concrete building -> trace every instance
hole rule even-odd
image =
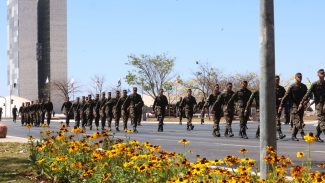
[[[55,91],[49,89],[52,83],[56,81],[67,82],[67,4],[66,0],[7,0],[8,14],[8,64],[8,85],[10,94],[22,97],[31,100],[48,98],[50,96],[57,112],[63,101]]]

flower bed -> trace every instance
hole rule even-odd
[[[169,152],[162,150],[160,146],[155,146],[147,142],[142,143],[128,138],[125,140],[115,138],[106,131],[98,132],[91,135],[84,135],[84,131],[78,128],[74,129],[70,132],[62,125],[61,129],[57,132],[51,131],[46,129],[41,132],[43,137],[40,141],[35,141],[30,136],[31,153],[30,157],[33,163],[35,168],[43,178],[56,182],[154,182],[265,182],[258,177],[255,160],[246,157],[248,150],[244,149],[239,151],[243,154],[242,158],[230,155],[221,160],[208,160],[204,158],[192,163],[187,160],[184,154]],[[317,182],[325,181],[325,174],[320,172],[310,172],[310,166],[307,162],[305,166],[293,166],[292,161],[288,157],[282,156],[277,156],[276,152],[272,147],[267,148],[268,155],[264,159],[273,167],[273,171],[269,172],[268,182],[289,182],[285,176],[292,176],[294,181]],[[179,141],[187,150],[187,146],[190,142],[185,139]],[[298,153],[299,157],[304,157],[304,153]],[[285,171],[291,166],[290,172]]]

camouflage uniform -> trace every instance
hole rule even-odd
[[[159,124],[158,122],[158,132],[163,132],[164,119],[165,117],[166,108],[168,105],[168,101],[166,96],[164,95],[160,95],[155,98],[153,106],[153,110],[155,111]]]
[[[21,123],[23,127],[25,123],[26,125],[25,111],[24,113],[25,109],[25,103],[22,103],[22,105],[19,109],[18,112],[21,117]]]
[[[214,121],[213,130],[213,136],[220,137],[220,126],[219,126],[222,115],[222,110],[220,106],[221,105],[213,105],[217,100],[221,92],[217,92],[219,93],[210,94],[205,104],[205,108],[209,108],[210,106],[210,110],[213,116],[213,123]]]
[[[96,98],[94,101],[94,107],[93,112],[94,116],[94,120],[96,128],[97,131],[99,127],[100,114],[101,102],[99,98],[99,96],[97,93]]]
[[[80,117],[82,128],[85,129],[85,127],[87,124],[87,117],[86,113],[87,105],[85,98],[85,96],[83,96],[82,99],[80,106],[80,111],[79,109],[80,113]]]
[[[276,88],[276,110],[277,112],[280,107],[281,101],[284,96],[286,92],[285,88],[283,86],[279,85],[277,85]],[[280,122],[281,117],[281,113],[279,114],[277,114],[276,119],[276,123],[278,134],[279,134],[279,138],[282,139],[286,137],[287,136],[283,134],[281,128],[281,120]]]
[[[185,109],[185,115],[188,120],[187,125],[187,130],[192,130],[194,129],[194,125],[192,124],[192,120],[194,112],[194,110],[197,104],[195,97],[191,96],[188,96],[184,97],[180,105],[181,107],[181,108]]]
[[[46,103],[45,107],[46,105],[46,111],[47,121],[47,125],[50,125],[51,117],[51,115],[53,111],[53,104],[50,100]]]
[[[69,126],[70,117],[71,115],[71,111],[72,103],[69,101],[65,101],[67,102],[64,102],[61,108],[61,112],[62,112],[64,108],[64,113],[66,117],[66,125]]]
[[[126,130],[127,130],[127,124],[129,116],[129,110],[130,109],[126,108],[127,109],[123,108],[123,105],[125,101],[127,98],[127,91],[125,90],[123,90],[123,95],[120,99],[120,100],[122,104],[122,108],[121,110],[123,111],[121,111],[123,123],[123,129]]]
[[[108,127],[111,128],[111,124],[114,117],[113,114],[113,110],[111,106],[105,106],[104,108],[105,114],[107,119]],[[106,101],[106,105],[107,103],[111,98],[111,92],[108,92],[108,96]]]
[[[141,115],[141,110],[144,104],[142,99],[141,95],[137,94],[130,94],[126,99],[124,102],[123,106],[123,110],[127,110],[129,107],[129,112],[131,120],[131,124],[133,124],[133,129],[136,133],[137,131],[137,122],[139,118]]]
[[[292,139],[294,140],[298,140],[296,137],[297,134],[300,129],[302,138],[304,135],[304,123],[303,119],[304,113],[304,109],[300,109],[298,108],[303,98],[307,92],[307,88],[305,84],[302,83],[299,85],[295,83],[290,86],[281,101],[280,106],[283,106],[287,99],[288,100],[291,102],[291,110],[290,108],[291,115],[290,119],[292,124],[293,124],[293,130]]]
[[[95,106],[95,102],[91,99],[91,95],[88,95],[88,101],[86,103],[86,109],[87,123],[88,127],[89,125],[90,130],[92,130],[92,125],[94,117],[94,115],[93,110]]]
[[[77,101],[76,102],[72,104],[71,110],[73,111],[75,123],[75,127],[79,127],[80,125],[81,116],[80,114],[80,110],[82,106],[81,107],[80,99],[81,98],[77,97]]]
[[[316,128],[317,131],[316,134],[317,141],[322,142],[324,141],[320,138],[320,136],[322,132],[325,134],[325,82],[318,81],[313,83],[308,91],[304,97],[301,102],[301,105],[305,105],[310,99],[313,94],[316,108],[315,106],[318,122],[318,124]]]
[[[201,124],[205,123],[204,122],[205,110],[206,108],[204,99],[198,103],[196,107],[196,111],[200,111],[200,116]]]
[[[247,103],[247,105],[245,111],[245,112],[247,116],[248,119],[249,117],[249,113],[250,113],[249,111],[251,110],[251,106],[254,100],[255,100],[256,110],[256,114],[258,122],[260,120],[259,115],[260,117],[259,108],[259,92],[258,90],[254,92],[253,92],[250,97]],[[256,138],[259,138],[260,136],[260,124],[258,124],[258,127],[256,133]]]
[[[40,104],[40,110],[41,124],[43,125],[44,124],[46,111],[44,100],[42,100]]]
[[[234,94],[230,100],[230,102],[236,101],[238,104],[239,109],[240,127],[240,136],[245,139],[247,139],[248,138],[246,133],[248,117],[249,117],[249,110],[247,114],[245,114],[245,110],[247,105],[247,103],[252,93],[251,91],[246,88],[244,90],[243,88],[238,91],[234,93]]]
[[[182,109],[181,103],[183,99],[179,100],[176,104],[176,107],[179,118],[179,124],[182,124],[182,118],[185,117],[185,113],[183,107]]]
[[[235,109],[233,101],[230,101],[231,97],[235,94],[234,93],[233,91],[226,91],[218,96],[217,100],[215,102],[212,106],[211,108],[217,110],[219,109],[217,108],[221,108],[221,112],[222,111],[226,121],[225,137],[232,137],[234,136],[232,130],[232,122],[234,118]]]
[[[105,103],[106,105],[107,100],[105,96],[105,92],[103,92],[102,95],[100,102],[100,115],[102,130],[106,129],[105,128],[106,119],[106,115],[104,107]]]
[[[121,109],[124,102],[124,100],[118,96],[114,98],[112,98],[107,102],[107,106],[112,108],[113,116],[114,116],[115,124],[116,131],[119,131],[119,123],[121,116],[122,109],[121,111]]]

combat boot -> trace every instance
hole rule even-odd
[[[213,136],[216,137],[217,137],[216,130],[214,129],[212,133]]]
[[[280,140],[281,139],[282,139],[286,137],[287,136],[283,134],[281,130],[278,130]]]
[[[242,138],[244,139],[248,139],[246,132],[246,127],[243,127],[242,130]]]
[[[225,138],[226,137],[230,136],[228,134],[228,128],[226,128],[225,131],[224,136],[225,134]]]
[[[319,136],[317,137],[316,135],[316,141],[319,142],[324,142],[324,140],[322,140]]]
[[[320,138],[321,132],[321,130],[319,129],[317,129],[317,133],[315,137],[316,137],[316,141],[319,142],[325,142]]]
[[[204,123],[204,119],[201,119],[201,125],[205,124]]]
[[[116,126],[116,131],[119,132],[120,131],[118,126],[117,128]]]
[[[136,128],[135,126],[133,129],[134,134],[135,133],[139,133],[138,132]]]
[[[232,128],[229,128],[229,137],[234,137],[234,135],[232,131]]]
[[[299,139],[297,139],[296,134],[297,136],[298,130],[299,129],[295,128],[293,129],[292,140],[295,141],[299,141]]]
[[[194,129],[194,125],[192,123],[190,126],[191,130],[193,130]]]
[[[305,135],[304,131],[300,131],[302,132],[300,133],[302,138],[303,140]]]

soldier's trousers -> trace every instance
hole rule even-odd
[[[232,133],[232,123],[234,118],[234,114],[233,113],[229,113],[229,112],[225,114],[226,126],[226,133],[227,131]]]
[[[106,121],[106,114],[101,114],[100,116],[102,129],[104,129],[106,124],[105,125]]]
[[[92,126],[93,121],[94,117],[92,114],[88,114],[87,117],[87,122],[88,126]]]
[[[300,129],[302,131],[300,132],[303,137],[304,133],[304,122],[303,120],[304,112],[303,110],[297,111],[297,108],[293,107],[291,110],[291,114],[290,119],[293,126],[293,132],[292,137],[296,137],[296,136]]]
[[[187,128],[192,127],[190,126],[194,126],[192,125],[193,111],[186,111],[185,114],[186,114],[187,122]]]
[[[85,127],[87,124],[87,119],[86,114],[81,114],[81,123],[82,127]]]
[[[243,108],[241,108],[239,112],[240,124],[240,132],[242,133],[246,133],[247,123],[247,122],[249,118],[249,113],[247,114],[245,114],[245,109]]]
[[[22,127],[25,123],[25,117],[23,113],[21,116],[21,121]]]
[[[99,124],[100,118],[99,113],[98,115],[96,115],[94,119],[95,125],[98,129],[99,126]]]
[[[111,124],[114,117],[112,113],[108,113],[106,114],[107,120],[108,128],[111,128]]]
[[[44,124],[45,118],[45,112],[41,112],[41,124]]]
[[[142,109],[139,111],[140,115],[138,115],[137,121],[137,125],[141,125],[142,115],[142,111],[143,113]]]
[[[131,124],[133,125],[133,129],[136,130],[138,123],[138,121],[141,116],[141,112],[139,111],[134,111],[130,110],[130,112]]]
[[[122,115],[123,125],[123,129],[126,130],[127,128],[127,124],[129,116],[129,115],[128,111],[122,111]]]
[[[185,115],[184,110],[181,109],[179,113],[179,122],[182,122],[182,120]]]
[[[80,125],[80,115],[75,114],[74,117],[75,123],[75,127],[79,127]]]
[[[121,114],[114,114],[115,126],[115,128],[119,128],[119,123],[121,116]]]
[[[213,120],[214,124],[213,127],[213,131],[220,131],[220,125],[221,115],[218,115],[214,114],[213,116]]]
[[[69,126],[70,119],[70,115],[68,113],[66,116],[66,125]]]
[[[50,125],[51,117],[51,113],[49,112],[47,112],[47,125]]]
[[[317,113],[318,124],[316,128],[317,131],[315,136],[317,137],[321,137],[320,136],[322,132],[325,134],[325,113],[324,113],[322,108],[324,107],[320,104],[319,104],[317,105],[316,106],[316,115]]]

